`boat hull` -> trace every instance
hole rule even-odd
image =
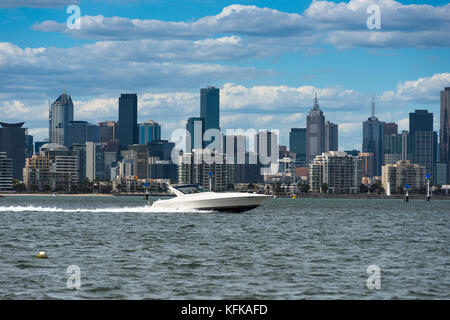
[[[187,210],[185,209],[225,212],[229,212],[238,213],[248,211],[258,207],[271,196],[253,194],[231,193],[204,193],[199,196],[198,194],[188,195],[167,200],[158,200],[151,206],[154,208],[165,208],[180,209]]]

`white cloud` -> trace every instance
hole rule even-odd
[[[271,70],[261,70],[251,67],[242,67],[212,63],[196,62],[213,56],[215,52],[225,54],[222,59],[226,59],[226,52],[230,52],[230,57],[247,54],[245,48],[240,51],[236,45],[239,41],[233,38],[224,38],[197,42],[197,46],[190,47],[189,43],[175,40],[156,42],[152,40],[141,40],[133,42],[101,42],[70,48],[22,48],[10,43],[0,43],[0,71],[9,77],[0,77],[0,90],[13,96],[17,94],[39,95],[52,94],[61,91],[61,87],[68,87],[72,93],[84,96],[118,94],[118,91],[142,91],[159,87],[166,88],[198,88],[207,83],[215,83],[230,80],[234,78],[245,79],[253,79],[272,74]]]
[[[396,91],[390,90],[383,93],[380,99],[380,101],[384,103],[405,102],[425,103],[436,102],[438,96],[437,93],[450,85],[450,73],[439,73],[441,74],[436,74],[430,77],[423,77],[416,80],[405,81],[398,84]]]
[[[28,134],[32,135],[33,137],[34,142],[39,141],[43,141],[48,138],[48,127],[44,127],[46,128],[33,128],[28,130]]]
[[[78,4],[80,0],[2,0],[0,3],[0,8],[12,8],[23,7],[44,8],[53,8],[66,6],[71,5]]]
[[[1,118],[7,121],[16,122],[23,121],[27,121],[33,119],[43,119],[48,118],[48,114],[46,114],[48,109],[43,101],[30,101],[10,100],[5,101],[0,101],[0,110]]]
[[[156,39],[161,38],[184,39],[188,38],[199,39],[221,35],[243,35],[248,43],[259,43],[270,39],[272,46],[266,45],[267,50],[275,44],[285,50],[296,50],[298,46],[308,46],[318,41],[323,40],[340,48],[359,46],[372,48],[429,47],[445,47],[450,45],[450,40],[445,31],[450,29],[450,4],[441,6],[421,5],[406,5],[390,0],[352,0],[349,2],[313,1],[303,14],[284,12],[268,8],[262,8],[252,5],[230,5],[214,16],[207,16],[191,22],[170,22],[158,20],[129,19],[120,17],[84,16],[81,21],[81,30],[69,30],[65,24],[52,21],[37,23],[33,26],[35,30],[66,33],[79,38],[110,40],[143,39],[147,38]],[[367,28],[366,21],[369,16],[365,10],[372,4],[379,5],[381,16],[381,30],[372,31]]]

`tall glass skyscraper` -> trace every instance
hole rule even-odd
[[[306,164],[306,128],[291,128],[289,138],[289,151],[296,154],[296,165],[299,166],[305,166]]]
[[[154,121],[150,120],[149,120],[139,125],[139,144],[143,145],[153,141],[156,140],[161,140],[161,128],[160,124]]]
[[[440,161],[446,163],[447,163],[448,169],[450,169],[450,87],[446,87],[441,93],[440,123]],[[448,174],[448,179],[447,183],[450,182],[450,170],[447,170]]]
[[[216,129],[220,129],[219,119],[220,115],[219,113],[220,105],[220,89],[215,87],[207,87],[201,89],[200,106],[200,117],[204,119],[204,129],[205,131],[212,128]]]
[[[193,149],[202,149],[203,147],[203,142],[202,142],[204,130],[204,119],[200,117],[189,117],[186,126],[187,133],[188,131],[190,136],[186,141],[186,152],[192,152]]]
[[[413,140],[414,152],[414,163],[424,166],[426,174],[433,176],[433,167],[437,157],[437,133],[433,131],[433,113],[430,113],[426,110],[415,110],[415,112],[409,114],[410,135]]]
[[[18,123],[8,123],[0,122],[0,152],[4,152],[6,154],[6,158],[12,159],[12,172],[13,178],[21,180],[23,175],[23,168],[25,164],[25,135],[26,129],[21,127],[24,125],[24,122]]]
[[[372,116],[367,120],[363,122],[363,142],[362,149],[363,153],[373,153],[373,160],[374,176],[381,176],[381,168],[383,164],[384,152],[383,148],[384,128],[384,122],[379,121],[375,114],[375,105],[376,104],[372,103]]]
[[[72,100],[70,96],[64,92],[53,103],[50,107],[49,114],[49,138],[50,142],[56,144],[65,145],[65,138],[67,135],[67,126],[74,118],[74,106]]]
[[[409,131],[410,135],[414,136],[417,130],[418,131],[433,131],[433,113],[429,113],[428,110],[415,110],[415,112],[413,113],[409,113]]]
[[[220,89],[215,87],[207,87],[200,90],[201,94],[200,101],[200,116],[203,120],[203,135],[207,130],[211,129],[215,129],[220,130]],[[213,141],[206,141],[203,143],[203,147],[207,146]]]
[[[122,147],[126,147],[126,146],[139,143],[139,134],[137,122],[137,94],[121,94],[119,101],[119,116],[118,135],[119,145]]]
[[[326,121],[325,124],[325,151],[338,151],[338,124],[335,124],[328,121]]]
[[[100,142],[99,131],[100,127],[96,125],[88,123],[87,121],[72,121],[68,123],[66,129],[67,135],[65,139],[65,146],[70,147],[76,143],[81,144],[88,142],[93,142],[97,143]]]

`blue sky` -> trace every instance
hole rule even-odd
[[[305,126],[307,112],[311,108],[314,92],[318,92],[320,105],[327,119],[339,124],[340,150],[361,148],[361,123],[369,116],[371,94],[376,96],[377,114],[381,120],[398,122],[401,129],[408,129],[407,114],[417,108],[426,108],[435,113],[435,123],[438,130],[439,91],[450,84],[450,37],[450,5],[445,1],[426,1],[356,0],[340,2],[322,1],[212,1],[202,0],[178,1],[144,0],[125,1],[119,0],[2,0],[0,6],[0,107],[3,121],[25,121],[37,140],[47,137],[47,107],[66,87],[75,102],[75,118],[93,122],[117,119],[117,99],[121,92],[136,92],[139,96],[139,121],[153,119],[163,124],[163,137],[168,138],[174,129],[183,127],[187,117],[199,114],[199,89],[207,84],[221,87],[221,128],[272,128],[281,130],[283,143],[287,145],[289,128]],[[81,9],[81,30],[68,30],[66,7],[76,3]],[[380,8],[381,30],[369,30],[366,25],[367,9],[373,3]]]

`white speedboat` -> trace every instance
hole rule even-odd
[[[173,209],[183,209],[206,210],[210,210],[224,212],[244,212],[255,208],[259,206],[271,196],[251,193],[225,192],[218,193],[204,190],[197,185],[190,184],[188,185],[169,186],[169,190],[177,196],[173,198],[164,200],[158,200],[153,203],[152,208]]]

